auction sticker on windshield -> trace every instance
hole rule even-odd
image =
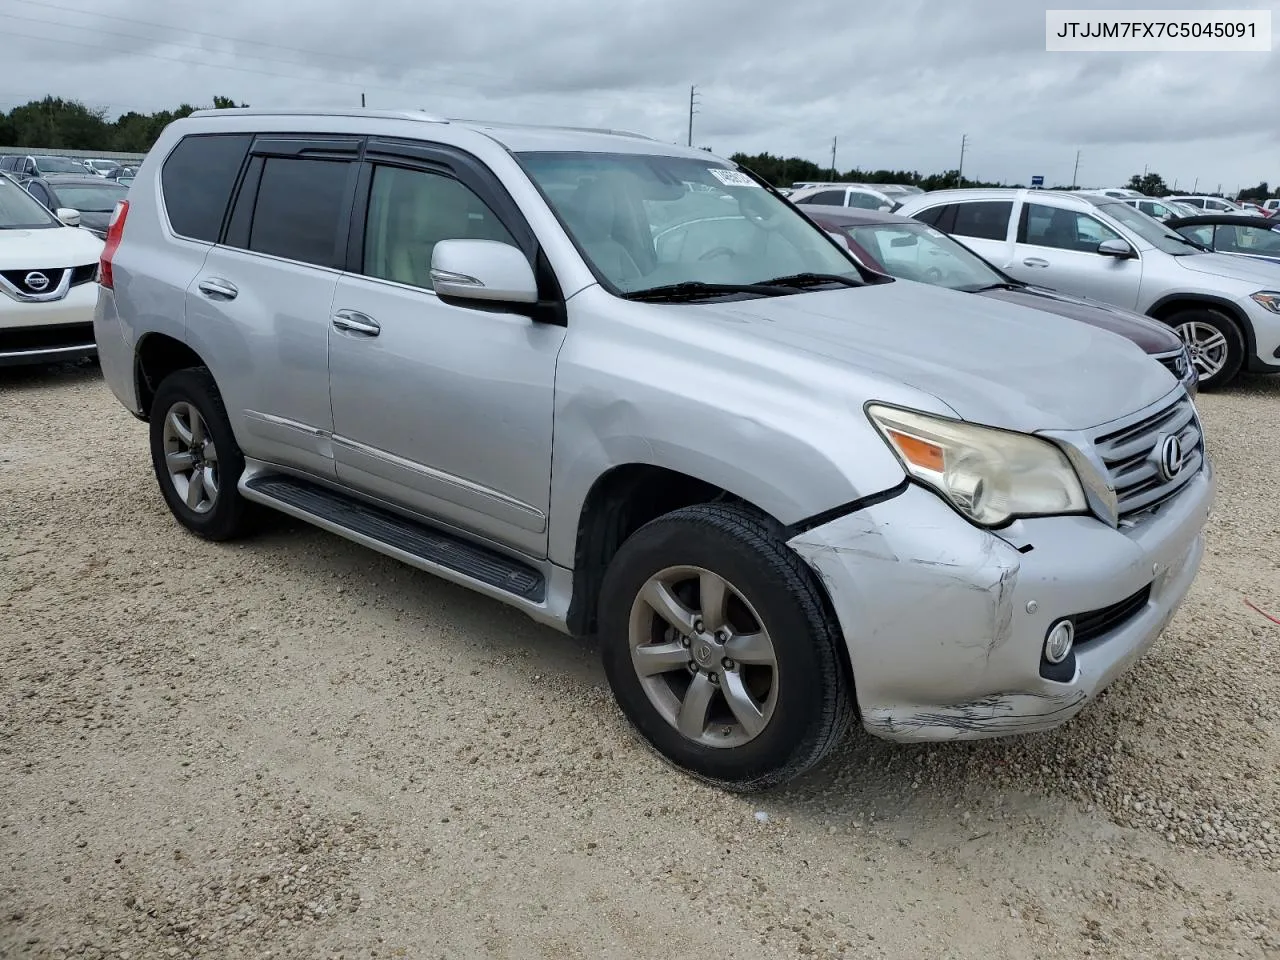
[[[723,184],[727,186],[759,187],[759,184],[740,171],[721,168],[709,168],[711,174]]]

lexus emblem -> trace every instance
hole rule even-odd
[[[1171,481],[1181,472],[1183,465],[1183,452],[1180,440],[1177,435],[1165,437],[1158,449],[1158,464],[1161,477],[1166,481]]]
[[[42,292],[48,287],[50,282],[48,277],[43,273],[36,271],[31,271],[24,278],[24,284],[33,292]]]

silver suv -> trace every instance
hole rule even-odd
[[[95,323],[104,374],[122,404],[149,423],[151,456],[161,493],[179,522],[214,541],[250,533],[257,507],[279,510],[506,603],[564,632],[600,638],[606,674],[622,710],[649,743],[680,768],[736,790],[776,784],[817,762],[855,714],[873,734],[896,740],[951,740],[1036,731],[1062,724],[1139,657],[1171,618],[1197,572],[1214,484],[1195,408],[1176,378],[1127,339],[1062,317],[862,271],[832,239],[758,179],[718,157],[633,135],[439,120],[417,113],[286,114],[222,109],[175,122],[163,133],[110,226]]]
[[[1280,373],[1280,266],[1214,253],[1118,200],[1098,195],[1035,190],[994,188],[939,191],[907,199],[898,213],[919,219],[958,239],[1016,279],[1073,295],[1096,299],[1145,314],[1171,325],[1186,343],[1201,374],[1200,388],[1212,389],[1231,381],[1242,368],[1252,372]]]

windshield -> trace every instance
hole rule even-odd
[[[907,223],[873,223],[840,227],[841,231],[856,245],[853,249],[856,255],[893,276],[970,292],[1006,283],[1008,280],[967,248],[933,228],[923,224]]]
[[[43,174],[56,173],[85,173],[84,165],[66,158],[53,156],[35,156],[33,159],[39,173]]]
[[[1160,222],[1121,202],[1098,204],[1098,209],[1123,225],[1159,250],[1172,255],[1183,255],[1201,252],[1191,245],[1188,240]]]
[[[670,156],[568,152],[523,152],[518,157],[600,279],[617,293],[633,294],[677,284],[758,285],[775,278],[803,274],[834,275],[859,284],[863,279],[851,260],[822,232],[781,199],[766,191],[747,175],[708,156],[706,160]]]
[[[55,218],[37,201],[11,180],[0,175],[0,229],[32,229],[54,227],[59,225]]]
[[[127,188],[114,183],[105,181],[101,183],[67,184],[54,184],[57,202],[62,206],[85,212],[112,212],[117,201],[125,198],[128,192]]]

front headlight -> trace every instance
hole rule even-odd
[[[1251,299],[1266,309],[1274,313],[1280,314],[1280,292],[1263,290],[1251,295]]]
[[[1085,513],[1086,499],[1079,478],[1065,455],[1055,444],[1031,435],[984,427],[921,413],[874,404],[867,407],[867,414],[896,454],[909,474],[947,498],[962,515],[983,526],[998,526],[1016,517]]]

